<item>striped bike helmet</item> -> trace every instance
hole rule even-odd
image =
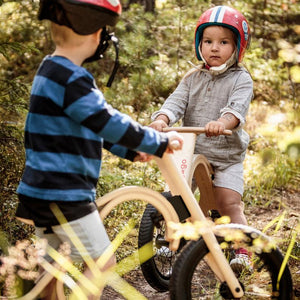
[[[75,32],[81,35],[89,35],[106,26],[114,26],[117,22],[122,10],[119,0],[40,0],[40,7],[38,15],[39,20],[47,19],[55,23],[69,27]]]
[[[248,47],[250,43],[250,29],[247,21],[245,17],[238,11],[230,7],[226,6],[216,6],[204,12],[199,18],[195,32],[195,46],[196,56],[200,61],[204,59],[202,59],[199,47],[202,39],[204,29],[209,26],[223,26],[233,31],[237,37],[237,52],[236,61],[237,63],[241,62],[244,56],[245,52]]]

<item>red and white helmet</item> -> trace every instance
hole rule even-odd
[[[246,50],[249,45],[250,39],[250,29],[247,21],[245,17],[238,11],[230,7],[224,6],[216,6],[204,12],[199,18],[195,32],[195,49],[198,60],[202,60],[201,55],[199,51],[199,46],[203,35],[203,31],[206,27],[215,25],[219,26],[223,26],[230,29],[236,34],[237,38],[237,56],[236,61],[241,63]]]
[[[38,15],[39,20],[48,19],[60,25],[63,25],[69,27],[79,34],[84,35],[92,34],[101,28],[108,26],[114,26],[117,22],[122,10],[119,0],[40,0],[40,7]]]

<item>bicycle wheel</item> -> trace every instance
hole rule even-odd
[[[165,233],[166,225],[162,215],[152,205],[148,204],[143,214],[140,225],[138,241],[138,247],[140,248],[146,244],[152,243],[154,256],[145,262],[141,264],[141,269],[144,277],[151,287],[160,292],[168,291],[170,278],[172,273],[172,267],[179,252],[182,247],[183,242],[182,241],[178,251],[174,252],[168,249],[168,242],[164,239]]]
[[[204,258],[209,252],[209,251],[203,239],[199,239],[188,244],[181,252],[173,267],[173,274],[170,283],[170,295],[172,300],[210,299],[234,299],[226,283],[221,283],[205,262]],[[277,279],[283,258],[279,250],[275,248],[267,252],[262,252],[257,250],[253,253],[253,241],[258,238],[258,233],[256,230],[254,235],[246,234],[247,238],[247,242],[241,245],[239,240],[239,247],[243,247],[252,252],[251,259],[254,268],[251,272],[246,270],[237,276],[244,290],[244,295],[242,299],[252,300],[263,299],[275,299],[286,300],[293,299],[292,279],[288,268],[286,267],[279,283],[279,287],[277,289]],[[224,252],[229,259],[235,245],[234,241],[224,243],[224,237],[218,237],[218,242],[225,247]],[[231,230],[242,230],[231,226]],[[260,238],[264,239],[264,235],[260,233]]]

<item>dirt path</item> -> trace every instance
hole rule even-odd
[[[280,248],[286,249],[290,236],[292,230],[299,224],[300,212],[300,192],[292,192],[294,191],[288,193],[284,192],[278,194],[269,207],[261,207],[256,206],[252,207],[248,207],[245,211],[249,224],[257,229],[262,230],[273,220],[280,216],[285,212],[284,220],[279,229],[275,233],[276,224],[271,227],[267,230],[266,234],[275,238],[279,242]],[[151,300],[169,300],[168,293],[158,293],[148,285],[143,276],[140,269],[138,268],[128,273],[124,277],[124,279],[148,299]],[[300,248],[300,241],[295,246],[295,251],[298,255],[298,259],[289,259],[289,265],[293,278],[293,280],[296,297],[295,299],[300,299],[300,264],[299,260]],[[106,288],[101,299],[104,300],[122,300],[125,299],[111,289]]]

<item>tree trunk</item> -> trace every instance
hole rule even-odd
[[[149,12],[154,13],[155,11],[155,0],[145,0],[145,12]]]
[[[155,0],[129,0],[127,6],[128,9],[132,3],[133,4],[137,3],[144,6],[145,12],[149,12],[154,13],[155,11]]]

